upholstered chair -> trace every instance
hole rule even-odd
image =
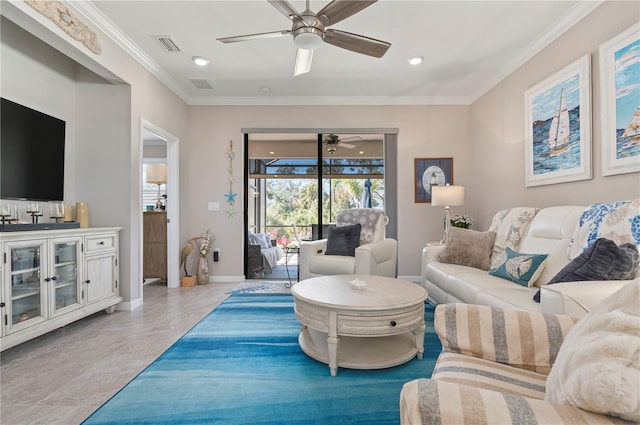
[[[395,277],[397,260],[397,240],[386,238],[385,229],[388,219],[383,210],[379,209],[366,208],[343,210],[336,217],[336,226],[329,227],[329,234],[327,239],[308,242],[303,242],[300,247],[300,280],[318,276],[331,275],[348,275],[353,274]],[[352,253],[343,252],[344,245],[340,239],[348,228],[360,224],[360,238],[356,242],[356,246]],[[335,246],[341,247],[336,251]],[[340,255],[333,254],[338,251]],[[352,238],[347,242],[353,242]]]

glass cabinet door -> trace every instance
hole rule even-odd
[[[80,307],[81,301],[79,288],[78,271],[78,254],[79,240],[73,240],[71,241],[61,241],[53,243],[53,271],[52,276],[47,278],[52,282],[53,306],[54,316],[61,310],[67,311],[71,306],[76,307]]]
[[[11,266],[10,271],[10,292],[11,296],[10,300],[8,321],[9,329],[16,327],[22,327],[39,322],[44,319],[46,313],[44,310],[44,297],[41,279],[41,257],[43,249],[43,244],[35,244],[30,246],[12,247],[10,250]]]

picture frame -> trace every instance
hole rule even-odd
[[[590,55],[587,54],[529,89],[525,93],[525,186],[529,187],[592,179],[591,135]]]
[[[601,116],[601,163],[603,176],[640,172],[640,87],[637,82],[640,71],[640,23],[636,23],[600,46],[599,51],[600,60]]]
[[[415,190],[415,203],[431,203],[431,185],[442,185],[449,184],[453,185],[453,158],[450,157],[446,158],[414,158]]]

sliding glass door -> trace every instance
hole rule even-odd
[[[333,224],[337,213],[344,209],[369,207],[384,208],[385,196],[384,171],[384,144],[382,135],[326,134],[247,134],[246,139],[247,165],[246,169],[247,201],[246,216],[247,230],[251,233],[264,233],[285,251],[288,245],[298,245],[301,240],[316,240],[327,236],[327,227]],[[245,262],[245,271],[249,276],[255,267],[255,258]]]

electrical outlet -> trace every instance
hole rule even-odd
[[[215,248],[213,252],[213,260],[214,262],[218,262],[219,260],[219,252],[220,252],[218,248]]]

